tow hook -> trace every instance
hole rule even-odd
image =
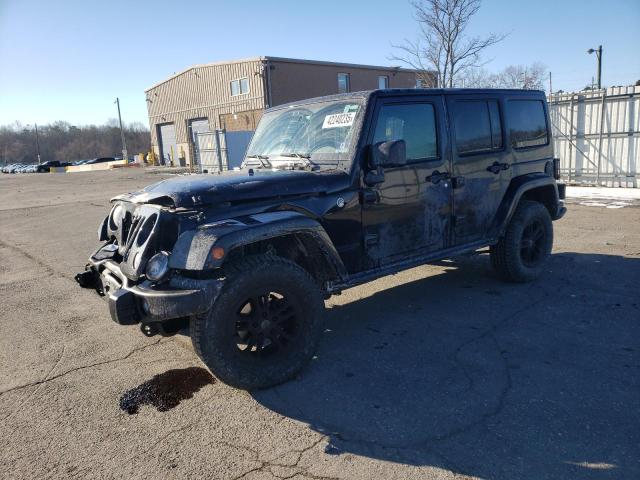
[[[83,288],[96,288],[98,284],[98,280],[96,272],[90,269],[76,274],[74,278],[79,285]]]
[[[156,335],[160,332],[159,331],[158,327],[154,324],[141,324],[140,328],[142,333],[147,337],[151,337]]]

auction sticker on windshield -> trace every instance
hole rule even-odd
[[[328,115],[325,117],[322,128],[324,129],[331,128],[344,127],[351,126],[353,123],[357,112],[350,112],[348,113],[340,113]]]

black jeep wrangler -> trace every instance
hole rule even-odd
[[[543,91],[509,90],[406,89],[359,92],[312,99],[266,110],[255,132],[241,170],[218,175],[192,175],[166,180],[112,199],[113,207],[97,231],[102,245],[91,256],[86,270],[75,277],[79,283],[106,297],[112,319],[123,325],[140,324],[144,335],[170,335],[188,326],[196,353],[218,378],[233,386],[246,389],[269,387],[292,378],[313,355],[322,327],[324,299],[340,291],[394,272],[489,246],[492,265],[501,277],[515,282],[533,281],[541,272],[553,245],[552,221],[564,216],[564,185],[559,183],[559,162],[554,157],[548,112]]]

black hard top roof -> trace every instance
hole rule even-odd
[[[293,106],[328,101],[336,101],[354,99],[367,99],[375,95],[377,96],[423,95],[427,94],[432,95],[490,95],[514,95],[523,96],[523,95],[535,97],[545,96],[545,92],[540,90],[520,89],[498,89],[484,88],[480,89],[470,88],[400,88],[396,89],[392,88],[390,89],[382,89],[368,90],[316,97],[292,102],[270,108],[269,110],[276,110]]]

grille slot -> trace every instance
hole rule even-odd
[[[124,246],[120,246],[124,251],[121,267],[123,274],[132,280],[136,280],[143,274],[147,262],[159,249],[166,241],[166,235],[173,229],[165,227],[174,223],[176,219],[166,212],[160,211],[159,207],[148,205],[140,205],[135,210]]]

